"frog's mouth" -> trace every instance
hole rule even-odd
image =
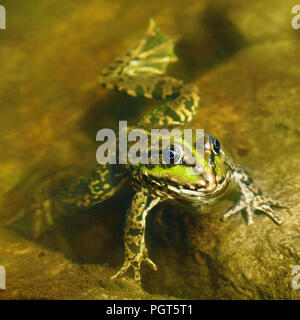
[[[197,185],[195,185],[191,188],[184,186],[175,187],[171,185],[167,186],[168,190],[176,193],[177,197],[192,202],[214,202],[218,200],[222,196],[226,190],[231,180],[231,175],[228,170],[225,174],[214,179],[209,181],[203,179],[199,181]]]
[[[215,202],[223,195],[231,181],[231,173],[229,169],[225,174],[216,176],[216,177],[211,176],[208,178],[199,177],[199,180],[198,180],[192,184],[181,185],[176,182],[176,180],[165,179],[161,177],[158,178],[154,176],[147,174],[144,178],[153,188],[156,193],[160,196],[169,198],[173,199],[182,200],[186,202],[198,203],[202,202],[207,203],[211,203]]]

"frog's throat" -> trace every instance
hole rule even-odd
[[[185,202],[193,203],[195,205],[202,203],[210,204],[219,200],[227,190],[231,182],[232,178],[230,170],[228,170],[221,176],[217,176],[214,181],[205,181],[202,177],[198,177],[197,181],[182,183],[183,184],[178,183],[178,180],[167,177],[152,175],[150,171],[141,171],[135,178],[137,184],[142,180],[152,192],[163,199],[173,199]]]

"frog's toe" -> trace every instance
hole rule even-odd
[[[111,280],[114,280],[118,278],[123,276],[131,266],[133,268],[134,276],[134,280],[139,284],[141,284],[141,265],[142,261],[144,261],[149,264],[151,268],[155,271],[157,270],[157,266],[155,264],[150,258],[146,257],[141,257],[143,258],[137,258],[130,261],[128,260],[125,261],[122,267],[116,274],[111,277]]]
[[[241,197],[237,203],[230,209],[224,214],[222,220],[224,221],[230,217],[230,216],[234,215],[243,210],[246,210],[247,218],[247,224],[249,225],[253,224],[254,221],[253,218],[254,213],[252,208],[250,204],[245,201],[244,197]]]
[[[145,260],[151,268],[155,271],[159,270],[158,269],[156,265],[150,258],[146,258]]]
[[[238,202],[238,203],[235,204],[231,209],[227,210],[225,214],[223,215],[222,220],[224,221],[233,215],[234,215],[244,209],[245,206],[244,205],[240,199]]]
[[[123,276],[125,276],[124,275],[131,266],[133,268],[134,276],[134,281],[139,284],[141,284],[141,280],[140,267],[141,262],[139,261],[134,261],[130,262],[126,261],[123,265],[121,269],[114,275],[109,279],[114,280]]]
[[[134,260],[131,264],[132,267],[134,272],[134,279],[136,283],[141,284],[141,265],[142,261],[144,261],[155,271],[157,270],[157,266],[155,264],[150,258],[146,257],[142,257],[142,258],[138,260]]]
[[[261,205],[256,207],[256,210],[258,210],[266,214],[267,215],[278,224],[282,224],[283,222],[283,221],[280,214],[276,213],[268,204],[262,203]]]
[[[273,207],[285,208],[289,208],[289,204],[287,203],[264,196],[258,196],[253,199],[254,204],[254,208],[266,214],[267,215],[278,224],[282,224],[283,221],[280,214],[275,212],[272,208]]]
[[[267,201],[270,206],[274,206],[274,207],[290,209],[291,207],[291,203],[287,202],[285,202],[271,198],[267,197],[269,198],[266,198]]]
[[[243,210],[245,210],[247,217],[247,224],[250,225],[254,223],[254,215],[255,211],[260,211],[269,216],[274,222],[281,225],[283,221],[280,214],[274,211],[271,206],[287,208],[288,206],[286,203],[266,197],[262,196],[258,196],[248,200],[243,196],[242,196],[236,204],[229,210],[223,215],[223,220],[225,220],[231,216]]]
[[[119,271],[110,278],[112,280],[114,280],[123,276],[129,268],[130,267],[130,263],[127,261],[125,261],[123,265]]]

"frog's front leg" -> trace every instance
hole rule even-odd
[[[127,213],[126,223],[124,233],[125,259],[124,264],[117,274],[116,274],[110,279],[114,279],[123,275],[132,266],[134,273],[134,280],[139,284],[141,279],[140,270],[142,261],[146,262],[155,270],[157,270],[156,265],[149,259],[147,249],[145,243],[145,235],[146,217],[148,213],[154,206],[158,204],[161,199],[157,197],[150,196],[147,189],[141,188],[135,195],[132,201],[132,204]]]
[[[286,208],[288,207],[287,204],[283,203],[282,202],[263,195],[261,191],[254,183],[250,176],[246,173],[244,169],[237,165],[230,164],[232,172],[233,180],[236,184],[240,190],[241,194],[238,200],[231,209],[224,214],[223,219],[224,220],[233,215],[245,209],[247,215],[248,225],[253,224],[253,217],[256,210],[260,211],[264,213],[274,220],[277,224],[281,224],[282,220],[281,215],[272,210],[272,206]]]

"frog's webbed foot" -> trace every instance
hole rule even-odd
[[[241,192],[241,196],[231,209],[228,210],[223,216],[223,220],[224,220],[237,213],[241,211],[245,211],[247,216],[247,221],[249,225],[254,223],[253,219],[255,211],[259,211],[269,216],[275,223],[280,224],[283,222],[280,214],[275,212],[271,207],[289,208],[289,204],[279,201],[263,195],[260,189],[254,184],[252,180],[244,170],[237,166],[233,174],[233,178],[239,188]]]
[[[132,96],[143,97],[149,99],[168,99],[165,103],[157,107],[149,114],[144,116],[139,123],[140,126],[153,126],[174,125],[179,126],[184,125],[191,121],[197,111],[200,101],[200,96],[198,88],[194,85],[190,84],[184,84],[184,82],[173,77],[165,75],[168,64],[177,60],[174,50],[175,38],[171,38],[161,31],[152,18],[149,27],[145,34],[135,47],[134,47],[124,55],[118,57],[102,71],[101,75],[99,80],[103,87],[124,92]]]
[[[242,194],[241,196],[235,205],[223,215],[223,220],[224,220],[237,213],[243,210],[247,211],[246,212],[248,225],[253,224],[253,219],[255,211],[260,211],[264,213],[269,216],[272,220],[278,224],[280,224],[283,222],[280,214],[275,212],[272,208],[272,206],[284,208],[288,207],[287,205],[279,201],[265,196],[259,195],[254,195],[250,198]]]
[[[12,228],[20,232],[25,236],[31,239],[36,239],[46,232],[53,229],[56,221],[61,214],[61,207],[60,207],[53,190],[58,183],[63,179],[64,174],[62,173],[49,179],[42,181],[39,175],[33,176],[33,179],[39,187],[32,186],[32,195],[24,200],[22,208],[17,208],[12,216],[5,222],[4,226],[7,227]]]
[[[126,257],[123,265],[119,271],[114,275],[111,278],[111,280],[114,280],[124,275],[131,266],[133,268],[134,276],[134,280],[139,284],[141,284],[141,265],[143,261],[145,262],[155,271],[157,270],[157,266],[155,264],[148,256],[148,254],[146,250],[145,250],[141,253],[136,255],[132,258]]]

